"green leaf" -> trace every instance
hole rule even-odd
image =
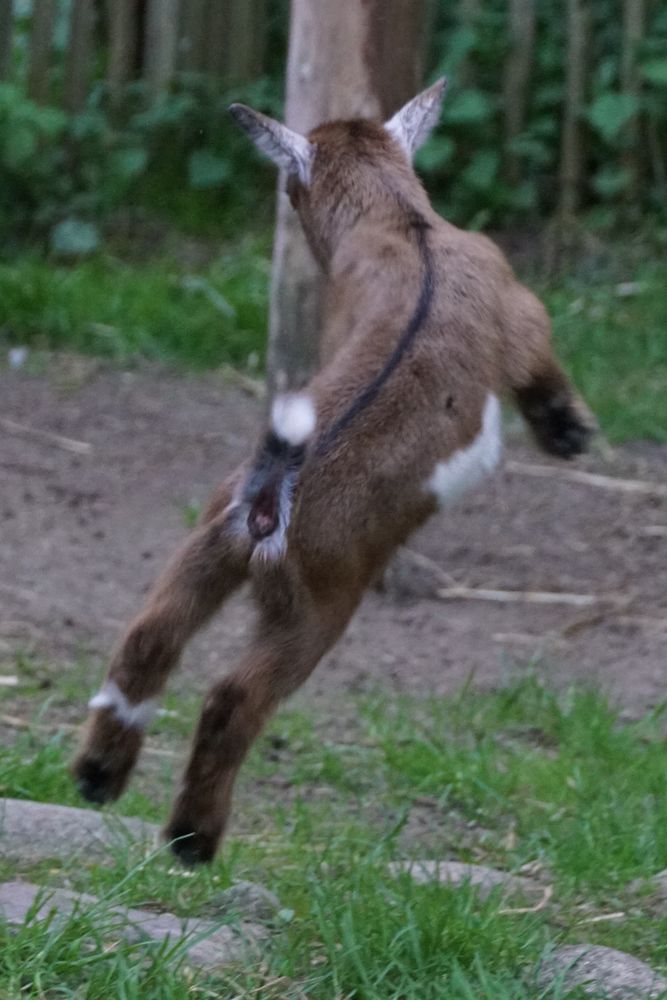
[[[602,95],[595,100],[588,110],[586,116],[588,120],[605,141],[610,142],[615,139],[625,125],[639,110],[639,100],[635,95],[609,92]]]
[[[452,96],[451,100],[445,105],[445,117],[448,122],[454,124],[470,124],[487,122],[493,114],[493,107],[491,101],[483,92],[473,89],[467,89]]]
[[[51,250],[59,256],[84,256],[94,252],[100,244],[100,236],[98,228],[93,224],[74,217],[71,217],[60,222],[52,229],[50,239]]]
[[[455,152],[456,146],[455,142],[449,137],[437,135],[432,138],[417,154],[416,161],[417,168],[427,172],[438,170],[444,167],[450,160]]]
[[[495,181],[499,166],[499,154],[492,150],[482,150],[475,155],[467,168],[463,172],[461,179],[476,191],[488,191]]]
[[[508,145],[508,150],[531,164],[539,166],[546,166],[551,162],[552,156],[551,150],[547,144],[539,139],[528,135],[520,135],[513,139]]]
[[[466,59],[476,46],[477,42],[477,33],[469,26],[465,25],[456,29],[449,34],[447,41],[446,58],[443,62],[443,72],[447,72],[451,73],[462,61]]]
[[[641,66],[641,72],[644,78],[655,85],[662,86],[667,86],[667,59],[650,59]]]
[[[7,128],[2,152],[2,161],[8,169],[15,170],[21,167],[34,156],[38,145],[38,138],[35,130],[28,125],[18,125]]]
[[[200,149],[194,151],[190,156],[188,162],[188,176],[190,186],[196,189],[202,189],[215,187],[221,184],[229,175],[230,169],[227,161],[209,149]]]
[[[89,139],[96,139],[101,140],[104,136],[108,128],[108,121],[102,112],[98,109],[92,109],[80,113],[72,117],[70,124],[70,132],[73,138],[78,141]]]
[[[601,168],[592,179],[592,184],[593,188],[599,196],[607,200],[611,200],[625,191],[628,187],[632,180],[633,175],[631,170],[626,168],[609,166]]]
[[[508,202],[515,211],[528,212],[534,210],[539,203],[537,185],[532,181],[525,181],[510,190],[507,195]]]
[[[143,173],[146,167],[148,160],[148,153],[146,149],[141,147],[134,147],[116,151],[111,158],[111,170],[113,175],[125,180],[133,179]]]
[[[64,130],[67,124],[67,115],[63,112],[55,108],[46,107],[39,109],[34,119],[42,135],[51,138],[57,138]]]

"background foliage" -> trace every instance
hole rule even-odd
[[[156,67],[164,66],[164,31],[151,42],[143,20],[127,28],[134,55],[119,77],[114,64],[114,20],[123,3],[104,6],[91,0],[0,0],[0,297],[0,343],[93,351],[124,361],[141,355],[200,367],[230,362],[253,369],[263,364],[276,175],[229,119],[227,105],[239,99],[278,117],[282,114],[289,0],[229,0],[223,5],[204,0],[181,5],[181,20],[165,23],[172,36],[166,76],[155,79]],[[423,64],[427,81],[443,73],[451,79],[442,123],[419,155],[417,165],[439,210],[458,225],[494,230],[524,278],[538,284],[553,313],[560,350],[612,440],[637,435],[667,439],[667,339],[664,335],[667,223],[667,7],[653,0],[456,0],[427,0],[431,13]],[[586,14],[581,99],[571,103],[572,39],[579,29],[568,14],[573,5]],[[517,44],[516,11],[524,9],[534,22],[529,41]],[[167,10],[171,0],[140,0],[128,6],[141,12]],[[642,12],[640,31],[629,38],[629,14]],[[631,283],[631,294],[618,297],[616,288]],[[53,17],[39,41],[40,19]],[[1,34],[9,10],[11,33]],[[565,169],[566,153],[576,166]]]
[[[423,151],[419,164],[440,196],[447,213],[460,224],[483,226],[533,221],[556,212],[560,193],[559,160],[562,143],[562,114],[566,97],[567,41],[566,5],[557,0],[543,0],[535,5],[536,31],[531,71],[526,93],[526,115],[523,129],[509,144],[504,140],[503,119],[506,112],[500,85],[512,54],[509,48],[508,0],[492,0],[479,6],[473,24],[461,23],[460,7],[439,4],[434,47],[435,73],[447,73],[452,79],[441,132]],[[649,5],[645,39],[637,46],[636,57],[642,87],[639,95],[621,92],[621,57],[623,46],[622,4],[616,0],[595,0],[587,5],[591,20],[587,50],[587,77],[585,103],[579,110],[583,126],[582,210],[594,210],[593,222],[606,225],[637,218],[641,212],[664,212],[667,145],[667,8],[659,3]],[[509,153],[517,156],[520,174],[518,185],[507,178],[506,167]],[[641,149],[630,125],[638,119]],[[640,183],[632,190],[635,171]]]
[[[135,78],[125,84],[120,100],[105,75],[108,58],[103,22],[97,26],[96,45],[85,102],[71,114],[61,110],[72,1],[59,0],[45,101],[39,106],[25,93],[29,78],[28,49],[32,24],[30,3],[22,2],[16,9],[12,56],[0,94],[0,162],[3,174],[0,207],[3,227],[21,239],[47,238],[59,253],[94,247],[94,236],[73,223],[102,221],[121,203],[149,204],[180,204],[180,219],[197,227],[211,209],[219,216],[240,203],[258,205],[253,217],[268,222],[274,173],[250,157],[247,147],[229,121],[225,108],[232,99],[245,99],[268,113],[281,114],[288,13],[286,0],[273,0],[263,6],[257,30],[264,40],[259,63],[246,69],[246,78],[230,82],[221,65],[217,73],[190,71],[175,61],[171,84],[156,97],[140,67]],[[442,128],[419,156],[419,165],[444,212],[457,223],[475,226],[526,224],[554,214],[558,206],[568,28],[561,0],[544,0],[535,6],[536,26],[525,93],[525,120],[519,133],[508,141],[502,82],[514,57],[510,34],[510,0],[491,0],[483,4],[434,4],[426,61],[428,78],[444,73],[451,79]],[[590,0],[585,102],[581,108],[583,173],[580,205],[602,226],[664,211],[667,184],[667,7],[648,2],[644,36],[635,49],[639,93],[623,92],[621,78],[623,35],[622,0]],[[53,229],[65,219],[71,220],[68,229]]]

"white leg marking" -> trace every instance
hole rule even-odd
[[[468,447],[454,452],[448,460],[438,463],[427,482],[427,489],[436,495],[440,507],[452,505],[464,494],[479,484],[497,466],[501,453],[501,410],[498,398],[493,394],[489,394],[484,407],[481,431]]]
[[[153,697],[132,705],[114,681],[107,681],[99,692],[89,702],[89,709],[113,709],[114,713],[123,724],[129,727],[143,729],[150,723],[156,711],[157,705],[157,699]]]

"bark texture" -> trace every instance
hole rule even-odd
[[[92,0],[73,0],[70,16],[70,32],[64,86],[64,102],[66,109],[73,113],[79,111],[84,105],[89,84],[93,49],[93,36],[95,13]]]
[[[573,220],[579,206],[583,158],[581,112],[585,95],[587,56],[587,41],[589,32],[590,14],[588,0],[567,0],[567,22],[566,89],[562,127],[560,174],[560,193],[559,214],[561,222],[567,224]]]
[[[510,49],[505,63],[504,88],[505,135],[506,153],[506,174],[511,183],[518,183],[521,179],[520,160],[511,148],[511,144],[521,132],[525,123],[528,98],[528,88],[532,68],[535,37],[536,9],[535,0],[510,0]]]
[[[340,0],[325,4],[315,0],[292,0],[287,80],[286,125],[304,134],[325,120],[355,116],[387,118],[419,88],[421,74],[423,45],[428,4],[422,0]],[[279,179],[276,233],[274,247],[268,365],[271,391],[302,386],[316,366],[321,315],[320,276],[284,191],[285,177]]]
[[[107,20],[109,40],[109,51],[107,76],[113,103],[118,103],[122,95],[125,86],[133,77],[137,59],[137,45],[139,5],[137,0],[107,0]]]
[[[54,0],[35,0],[33,10],[29,47],[28,93],[31,99],[39,103],[44,103],[48,101],[50,86],[50,66],[56,8]]]
[[[180,0],[150,0],[147,11],[144,63],[147,82],[152,96],[156,97],[167,87],[173,77],[176,61],[177,40]]]
[[[623,37],[621,57],[621,87],[623,92],[637,99],[641,96],[641,82],[637,56],[640,45],[644,38],[646,27],[646,0],[623,0]],[[624,166],[628,169],[631,178],[627,193],[629,200],[634,201],[638,199],[642,169],[643,153],[639,148],[640,130],[640,116],[636,113],[627,125],[626,136],[628,147],[623,156]]]
[[[10,77],[11,67],[12,43],[13,13],[13,0],[0,0],[0,81]]]

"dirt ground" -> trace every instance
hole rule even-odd
[[[667,498],[530,475],[513,463],[582,471],[667,484],[667,448],[640,443],[563,467],[539,454],[510,420],[505,468],[456,510],[433,520],[413,541],[390,575],[386,593],[370,593],[340,643],[308,682],[300,698],[306,704],[336,703],[349,692],[382,686],[412,693],[450,693],[468,679],[483,687],[495,686],[530,663],[562,685],[575,678],[603,687],[632,715],[667,697]],[[262,404],[219,376],[181,377],[151,369],[123,373],[93,362],[51,358],[42,374],[0,371],[0,659],[11,664],[14,651],[29,649],[54,663],[90,656],[91,670],[99,674],[103,657],[171,550],[186,533],[186,510],[205,503],[210,490],[252,446],[261,420]],[[181,682],[200,687],[232,665],[242,647],[252,619],[242,594],[188,648]],[[588,606],[442,599],[435,592],[449,585],[510,591],[532,590],[588,595],[597,600]],[[87,443],[91,447],[77,454],[45,435],[44,431]]]

